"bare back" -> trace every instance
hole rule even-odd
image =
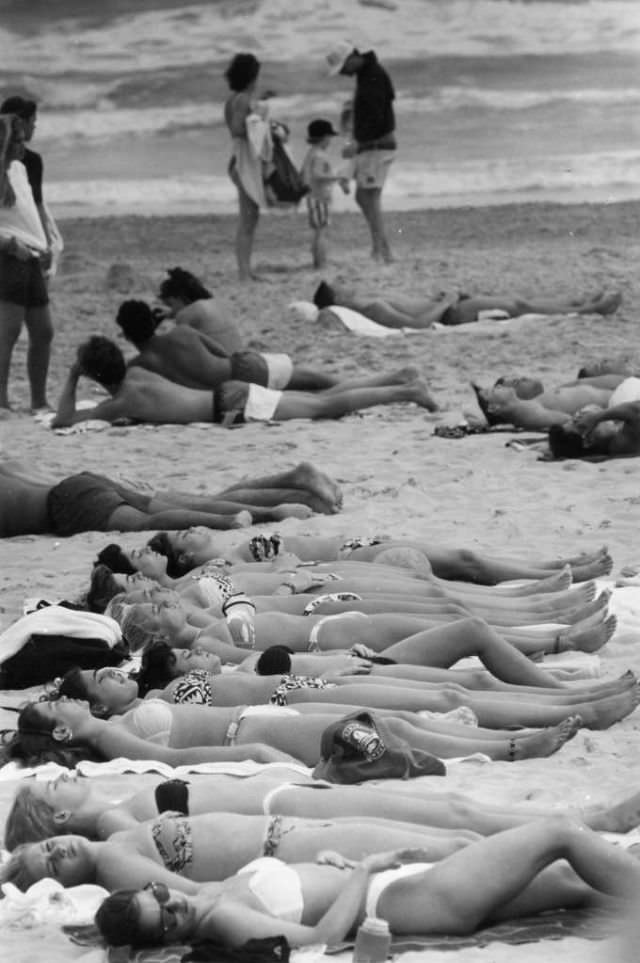
[[[235,323],[231,319],[231,307],[218,299],[208,298],[193,302],[180,310],[175,317],[176,326],[187,326],[208,336],[215,341],[230,354],[242,350],[243,346],[243,341]]]
[[[128,370],[122,385],[113,400],[117,405],[119,416],[142,422],[161,424],[186,424],[194,422],[213,422],[213,397],[211,391],[193,389],[178,385],[157,374],[140,367],[135,366]]]
[[[196,330],[186,325],[176,327],[166,334],[153,336],[145,345],[138,355],[130,363],[130,367],[141,367],[181,386],[194,389],[211,390],[231,378],[231,364],[228,359],[212,353]]]
[[[47,510],[47,497],[51,486],[42,483],[32,482],[0,469],[0,537],[8,537],[27,534],[41,534],[51,531]]]

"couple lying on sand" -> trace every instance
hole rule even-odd
[[[246,421],[337,418],[366,407],[411,401],[432,412],[438,409],[415,369],[408,368],[385,375],[344,380],[324,372],[293,364],[288,355],[244,350],[237,327],[229,320],[230,311],[214,301],[211,295],[191,273],[175,267],[161,285],[159,295],[164,307],[153,310],[146,302],[133,300],[122,303],[116,320],[124,335],[140,352],[126,365],[122,353],[112,341],[97,336],[80,346],[61,396],[53,427],[65,427],[87,419],[126,420],[157,423],[215,422],[229,426]],[[78,381],[82,375],[100,383],[112,397],[91,409],[77,411],[75,400]],[[169,316],[177,322],[169,332],[157,335],[156,328]]]
[[[435,323],[452,326],[478,321],[482,312],[498,311],[511,318],[529,314],[595,314],[610,315],[620,307],[621,299],[619,292],[598,292],[594,296],[572,299],[538,294],[531,300],[510,292],[479,296],[458,293],[451,295],[444,292],[435,297],[426,298],[408,297],[402,294],[380,294],[370,291],[358,291],[338,281],[329,284],[322,281],[314,293],[313,302],[321,311],[335,305],[354,310],[380,325],[391,328],[430,329]]]
[[[490,425],[509,424],[525,429],[549,432],[549,444],[552,454],[557,457],[610,456],[628,456],[640,454],[640,379],[622,374],[603,374],[589,377],[582,377],[553,389],[545,390],[541,382],[528,377],[500,378],[491,389],[485,389],[473,384],[478,403]]]

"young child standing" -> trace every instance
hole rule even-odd
[[[309,221],[312,232],[311,250],[314,268],[325,268],[327,261],[327,231],[328,227],[333,185],[336,180],[340,180],[343,190],[348,193],[348,183],[337,177],[327,151],[332,137],[337,136],[338,132],[334,130],[331,122],[324,119],[316,119],[309,124],[307,130],[307,141],[310,146],[302,165],[301,174],[303,180],[310,190],[307,196],[307,205]]]

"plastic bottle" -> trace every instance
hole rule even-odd
[[[353,963],[385,963],[390,951],[391,936],[388,924],[385,920],[367,916],[358,928],[353,955]]]

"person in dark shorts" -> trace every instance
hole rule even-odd
[[[213,391],[188,388],[138,366],[127,368],[121,350],[107,338],[95,336],[80,346],[59,400],[57,413],[52,423],[52,428],[65,427],[87,420],[100,419],[112,422],[124,420],[158,424],[222,423],[227,426],[245,421],[258,421],[302,419],[335,419],[372,406],[411,402],[432,412],[439,410],[424,381],[419,379],[417,369],[409,367],[392,372],[351,381],[323,391],[281,391],[242,381],[226,381]],[[76,409],[77,384],[82,375],[100,383],[111,397],[92,408]]]
[[[49,300],[44,273],[51,264],[51,252],[22,158],[24,150],[25,122],[16,114],[0,114],[0,413],[10,410],[8,384],[13,349],[25,323],[29,338],[27,362],[31,409],[36,410],[48,407],[46,389],[53,329],[49,309]]]
[[[294,468],[269,476],[246,479],[216,494],[202,495],[172,491],[157,491],[147,486],[133,487],[99,474],[83,472],[67,477],[57,484],[34,478],[33,474],[14,464],[0,464],[0,538],[26,534],[51,534],[66,536],[85,531],[137,531],[168,527],[177,530],[196,525],[225,529],[256,523],[279,521],[288,516],[307,517],[313,512],[334,513],[341,509],[342,495],[336,483],[309,463],[303,462]]]

